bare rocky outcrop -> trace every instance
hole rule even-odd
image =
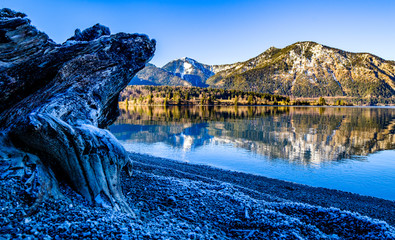
[[[103,129],[113,122],[118,115],[118,99],[119,93],[133,77],[152,57],[155,50],[155,42],[144,35],[120,33],[111,35],[108,28],[98,24],[81,32],[77,29],[74,36],[62,44],[56,44],[44,33],[37,30],[23,14],[4,8],[0,12],[0,125],[2,147],[0,151],[2,178],[9,176],[16,169],[26,169],[26,162],[32,162],[28,171],[23,171],[18,175],[25,179],[27,172],[37,172],[28,176],[37,178],[41,187],[35,195],[58,196],[56,179],[66,180],[75,190],[91,201],[95,201],[119,210],[131,211],[123,199],[122,192],[118,183],[120,171],[129,161],[126,152],[109,131]]]

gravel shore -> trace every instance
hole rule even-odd
[[[206,166],[188,164],[150,156],[131,153],[134,172],[129,176],[124,172],[120,183],[127,200],[135,214],[126,214],[91,205],[66,186],[60,186],[65,198],[57,200],[33,201],[25,191],[21,181],[16,178],[0,179],[0,203],[1,207],[0,226],[0,239],[78,239],[82,238],[101,239],[395,239],[394,216],[395,202],[322,188],[318,188],[252,175],[222,170]]]
[[[383,220],[395,227],[395,201],[393,201],[336,190],[318,187],[313,187],[306,185],[260,176],[232,171],[225,170],[203,165],[196,165],[140,154],[132,153],[131,156],[135,161],[134,168],[146,172],[151,172],[158,175],[182,177],[211,183],[217,181],[222,182],[226,182],[238,187],[240,191],[250,194],[252,197],[270,201],[274,199],[278,199],[304,203],[326,207],[333,207],[353,212],[357,212],[372,218]]]

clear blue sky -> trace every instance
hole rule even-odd
[[[76,28],[84,29],[98,23],[108,26],[112,32],[144,33],[157,40],[157,52],[151,63],[161,66],[171,60],[187,56],[208,64],[222,64],[246,60],[259,54],[271,46],[283,47],[298,41],[311,41],[353,52],[369,52],[389,60],[395,60],[395,0],[376,0],[342,1],[334,0],[294,1],[280,0],[276,1],[256,0],[177,0],[171,1],[149,0],[134,1],[120,0],[97,1],[91,0],[0,0],[0,7],[7,7],[26,13],[36,27],[45,32],[55,41],[61,43],[73,34]]]

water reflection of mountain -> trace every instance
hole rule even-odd
[[[329,160],[339,160],[353,156],[363,156],[380,150],[395,149],[395,109],[381,108],[355,108],[277,107],[221,107],[217,108],[155,107],[141,107],[123,113],[117,122],[111,127],[111,131],[121,140],[148,143],[163,142],[179,148],[190,149],[198,147],[208,143],[215,144],[231,144],[237,147],[246,149],[274,160],[278,158],[301,163],[318,163]]]
[[[150,143],[163,142],[172,146],[188,150],[201,146],[210,141],[214,137],[208,134],[207,123],[198,123],[194,124],[182,124],[160,125],[143,125],[121,124],[115,124],[110,127],[111,132],[121,141],[130,142],[141,142]]]

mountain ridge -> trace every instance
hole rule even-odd
[[[340,49],[327,46],[311,41],[305,41],[292,44],[283,48],[270,47],[262,53],[243,62],[220,65],[207,65],[187,57],[171,61],[160,69],[189,83],[190,86],[209,87],[250,91],[299,97],[339,96],[358,97],[366,98],[375,97],[393,98],[395,94],[395,61],[387,60],[369,53],[354,53]],[[150,78],[153,83],[160,82],[160,79]]]

